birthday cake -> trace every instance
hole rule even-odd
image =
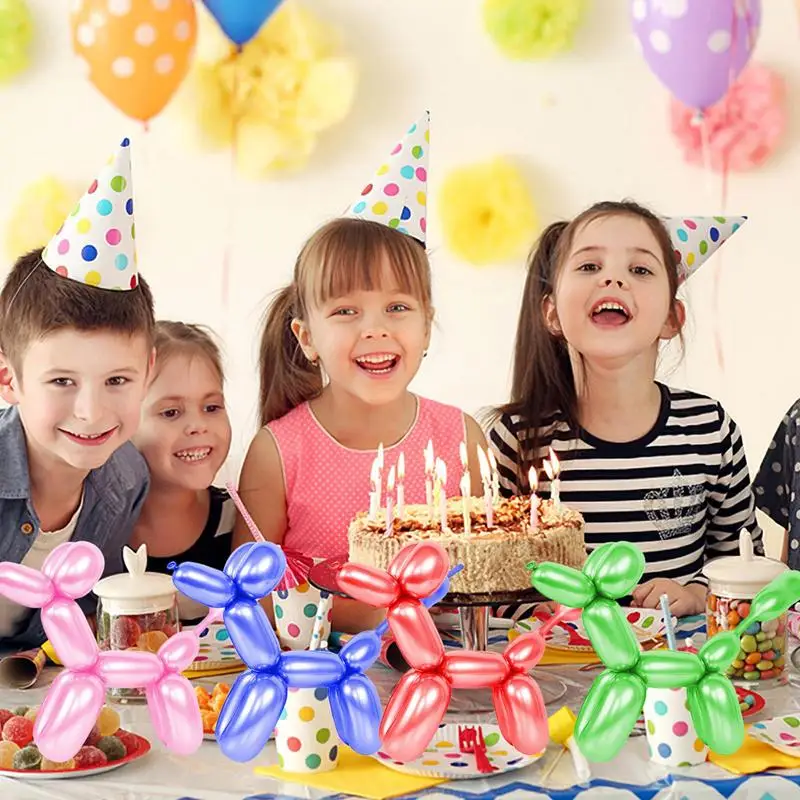
[[[537,527],[531,528],[531,504],[529,496],[500,499],[494,504],[492,526],[488,527],[484,499],[475,497],[467,498],[470,531],[465,533],[464,498],[452,497],[447,500],[447,530],[442,530],[440,513],[432,516],[428,505],[407,505],[401,518],[394,518],[391,530],[387,531],[385,510],[381,510],[371,518],[367,513],[359,513],[348,528],[349,561],[385,569],[401,549],[421,541],[435,541],[447,551],[451,564],[461,563],[465,567],[451,582],[451,592],[470,594],[496,593],[531,589],[527,563],[550,561],[581,569],[586,558],[583,516],[578,512],[546,499],[539,506]]]

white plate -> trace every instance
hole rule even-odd
[[[410,774],[453,779],[470,779],[494,775],[523,768],[539,759],[544,752],[530,756],[522,754],[504,740],[497,725],[491,724],[459,723],[450,723],[440,725],[436,734],[422,755],[411,762],[403,763],[394,761],[386,754],[380,751],[372,756],[386,766],[396,771]],[[490,773],[481,771],[476,764],[475,756],[470,753],[461,753],[459,745],[459,728],[473,728],[481,730],[486,747],[486,751],[489,762],[497,770]]]
[[[638,641],[643,642],[664,638],[666,627],[663,612],[659,609],[648,609],[633,607],[623,608],[621,608]],[[574,650],[593,651],[581,619],[570,622],[561,622],[553,628],[546,638],[547,645],[552,648]],[[510,640],[535,629],[541,620],[547,618],[548,614],[544,612],[533,617],[516,622],[513,629],[509,633]],[[673,629],[677,624],[677,619],[672,617]]]
[[[101,766],[78,769],[54,771],[28,770],[12,770],[0,769],[0,776],[26,781],[36,781],[57,780],[86,777],[105,773],[116,769],[144,757],[151,749],[150,742],[143,737],[131,733],[136,738],[139,748],[133,753],[126,755],[123,759],[105,764]]]
[[[779,751],[795,757],[800,756],[800,715],[787,715],[754,723],[748,730],[749,735],[754,738],[770,745]]]

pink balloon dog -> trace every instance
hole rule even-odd
[[[48,555],[40,572],[18,564],[0,561],[0,594],[21,605],[40,609],[44,630],[65,668],[50,688],[37,716],[34,728],[34,740],[44,756],[53,761],[62,762],[71,759],[83,745],[97,720],[107,689],[145,687],[148,706],[155,732],[168,749],[182,755],[191,754],[199,748],[203,738],[202,723],[194,692],[188,680],[180,674],[196,659],[199,649],[198,635],[216,615],[214,611],[196,629],[177,634],[164,643],[157,654],[140,651],[100,651],[87,620],[75,600],[89,593],[102,575],[105,561],[100,550],[89,542],[68,542],[58,546]]]
[[[445,651],[442,641],[428,610],[421,601],[441,584],[447,574],[449,563],[446,551],[436,542],[422,542],[405,548],[398,553],[385,571],[369,566],[347,562],[337,576],[339,587],[357,600],[378,607],[388,607],[387,616],[388,625],[403,656],[410,666],[391,694],[380,724],[381,749],[394,759],[405,763],[418,758],[429,744],[449,705],[453,689],[491,688],[499,727],[503,737],[523,754],[534,754],[544,749],[549,739],[546,708],[538,685],[528,672],[539,663],[545,649],[545,635],[559,622],[577,619],[582,611],[562,607],[546,623],[514,640],[503,652]]]

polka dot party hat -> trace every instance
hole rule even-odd
[[[697,216],[693,217],[666,217],[664,221],[672,240],[681,276],[681,283],[687,279],[741,227],[748,218],[744,216],[716,216],[710,217]]]
[[[42,258],[47,266],[61,276],[103,289],[129,290],[137,287],[138,281],[131,172],[130,141],[126,138],[122,142],[118,151],[103,168],[78,204],[45,249]]]
[[[371,182],[364,187],[358,200],[351,205],[345,216],[373,220],[410,235],[426,245],[426,229],[427,181],[430,128],[429,112],[425,112],[423,116],[409,128],[404,137],[394,148],[375,174]]]

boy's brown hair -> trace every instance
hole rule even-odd
[[[102,289],[59,276],[43,263],[41,247],[20,257],[13,266],[0,293],[0,350],[14,370],[19,373],[25,352],[30,343],[60,330],[69,329],[86,332],[105,331],[123,334],[145,336],[149,346],[154,342],[155,324],[152,294],[145,280],[140,277],[137,288],[127,291]]]

